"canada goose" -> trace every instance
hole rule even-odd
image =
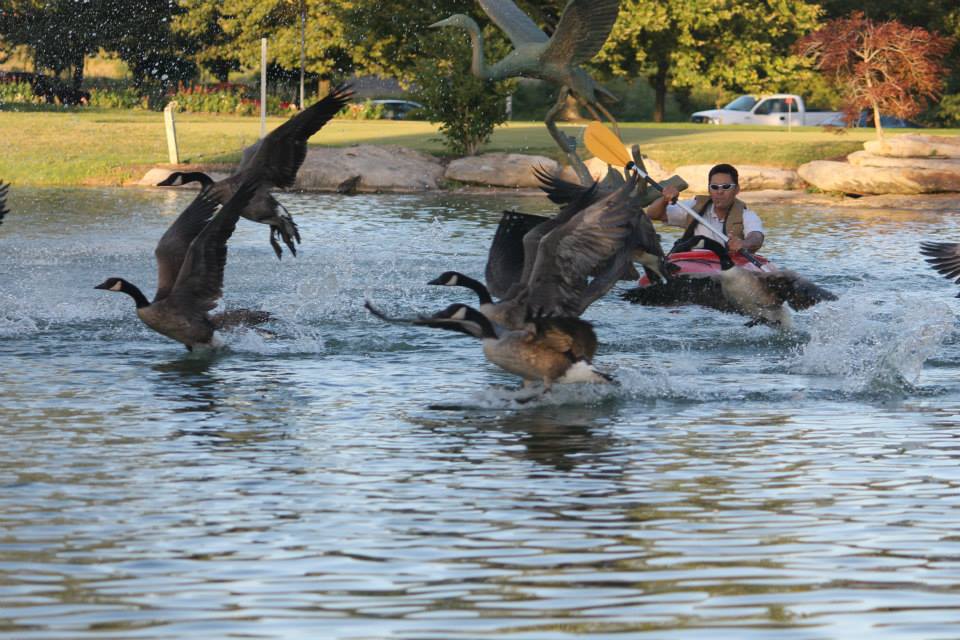
[[[726,247],[709,238],[702,238],[703,246],[717,254],[720,259],[721,270],[715,273],[679,275],[665,283],[636,288],[624,293],[624,298],[637,303],[654,306],[688,303],[698,304],[725,312],[742,314],[752,318],[746,325],[767,324],[788,331],[792,326],[792,316],[786,306],[798,311],[808,308],[824,300],[837,300],[834,294],[790,270],[782,270],[767,272],[750,270],[734,264]]]
[[[536,225],[522,236],[522,268],[519,264],[515,233],[508,242],[499,228],[489,253],[487,266],[488,286],[457,272],[446,272],[429,284],[470,287],[480,299],[480,311],[497,325],[509,328],[520,328],[533,317],[579,317],[589,305],[608,291],[623,274],[631,259],[633,246],[641,235],[647,243],[642,227],[645,215],[635,202],[635,191],[639,178],[634,174],[621,188],[601,199],[596,199],[596,184],[583,190],[554,217]],[[491,296],[495,291],[502,300],[494,304]],[[657,241],[650,249],[662,254]],[[502,265],[501,261],[510,262],[509,268]],[[496,279],[490,278],[491,273],[497,273]]]
[[[522,377],[524,388],[541,381],[543,388],[536,396],[548,392],[554,383],[611,383],[613,378],[592,368],[592,360],[597,348],[597,339],[591,324],[578,318],[535,318],[518,328],[498,333],[490,320],[476,309],[462,304],[454,304],[433,315],[404,319],[389,317],[366,301],[365,306],[375,316],[388,322],[424,326],[460,332],[482,340],[484,354],[489,361],[505,370]]]
[[[926,261],[939,273],[949,279],[954,280],[960,285],[960,243],[936,242],[922,242],[920,253],[927,256]],[[960,297],[959,292],[956,297]]]
[[[0,224],[2,224],[4,218],[9,212],[6,201],[10,184],[0,181]]]
[[[265,321],[269,316],[263,312],[235,310],[212,317],[208,315],[222,294],[223,275],[227,254],[227,242],[234,230],[241,210],[247,205],[259,187],[258,181],[253,179],[242,184],[214,216],[218,203],[217,197],[204,189],[170,226],[158,242],[155,252],[158,269],[157,293],[151,303],[136,286],[121,278],[111,277],[94,288],[125,293],[134,299],[138,317],[148,326],[159,333],[182,343],[191,351],[196,347],[216,347],[214,330],[240,324],[255,324]]]
[[[270,225],[270,243],[279,259],[282,251],[276,237],[281,238],[292,254],[297,255],[293,240],[300,241],[298,229],[291,216],[271,194],[270,189],[292,187],[307,152],[307,140],[328,122],[349,100],[352,94],[348,86],[338,85],[325,97],[291,118],[271,132],[264,138],[244,149],[241,162],[230,177],[216,182],[203,172],[173,172],[157,186],[173,186],[198,181],[222,204],[226,203],[243,183],[253,180],[257,183],[257,192],[240,214],[253,221]]]

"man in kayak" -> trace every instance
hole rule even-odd
[[[708,172],[709,196],[698,196],[684,203],[699,214],[715,228],[723,231],[729,237],[728,248],[732,253],[744,249],[751,253],[758,251],[763,244],[764,234],[762,222],[758,215],[736,197],[740,192],[737,169],[729,164],[717,164]],[[692,248],[691,240],[694,236],[704,236],[722,243],[722,239],[674,203],[680,193],[674,186],[668,185],[663,188],[663,196],[647,207],[646,212],[651,219],[665,221],[668,225],[687,227],[678,243],[691,244],[675,246],[675,250],[688,250]]]

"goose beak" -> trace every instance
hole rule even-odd
[[[106,290],[110,288],[108,282],[106,281],[96,286],[93,288],[96,289]]]

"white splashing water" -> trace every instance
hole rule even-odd
[[[837,376],[842,380],[841,389],[847,392],[858,393],[908,387],[917,383],[925,361],[933,355],[955,326],[955,316],[946,303],[920,295],[899,294],[888,300],[872,297],[864,291],[855,290],[848,293],[839,301],[819,306],[811,314],[809,325],[810,341],[799,348],[791,369],[799,373]]]

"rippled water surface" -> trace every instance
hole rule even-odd
[[[16,190],[0,234],[0,634],[13,638],[622,638],[960,638],[960,350],[956,333],[957,287],[928,269],[916,251],[920,239],[960,238],[959,219],[949,214],[759,205],[769,230],[764,254],[840,294],[840,299],[797,315],[795,334],[743,327],[743,318],[697,309],[645,309],[610,295],[588,310],[602,344],[595,362],[621,382],[618,388],[568,387],[521,407],[500,387],[516,380],[484,361],[478,343],[456,334],[379,323],[362,309],[366,297],[395,315],[439,309],[470,294],[424,284],[448,268],[479,276],[501,208],[548,212],[546,200],[516,197],[280,195],[302,226],[301,256],[275,260],[264,228],[242,221],[229,247],[225,304],[270,310],[269,336],[249,331],[226,334],[227,351],[193,356],[138,322],[130,298],[92,289],[109,275],[124,276],[151,294],[156,280],[153,245],[193,193],[104,189]]]

